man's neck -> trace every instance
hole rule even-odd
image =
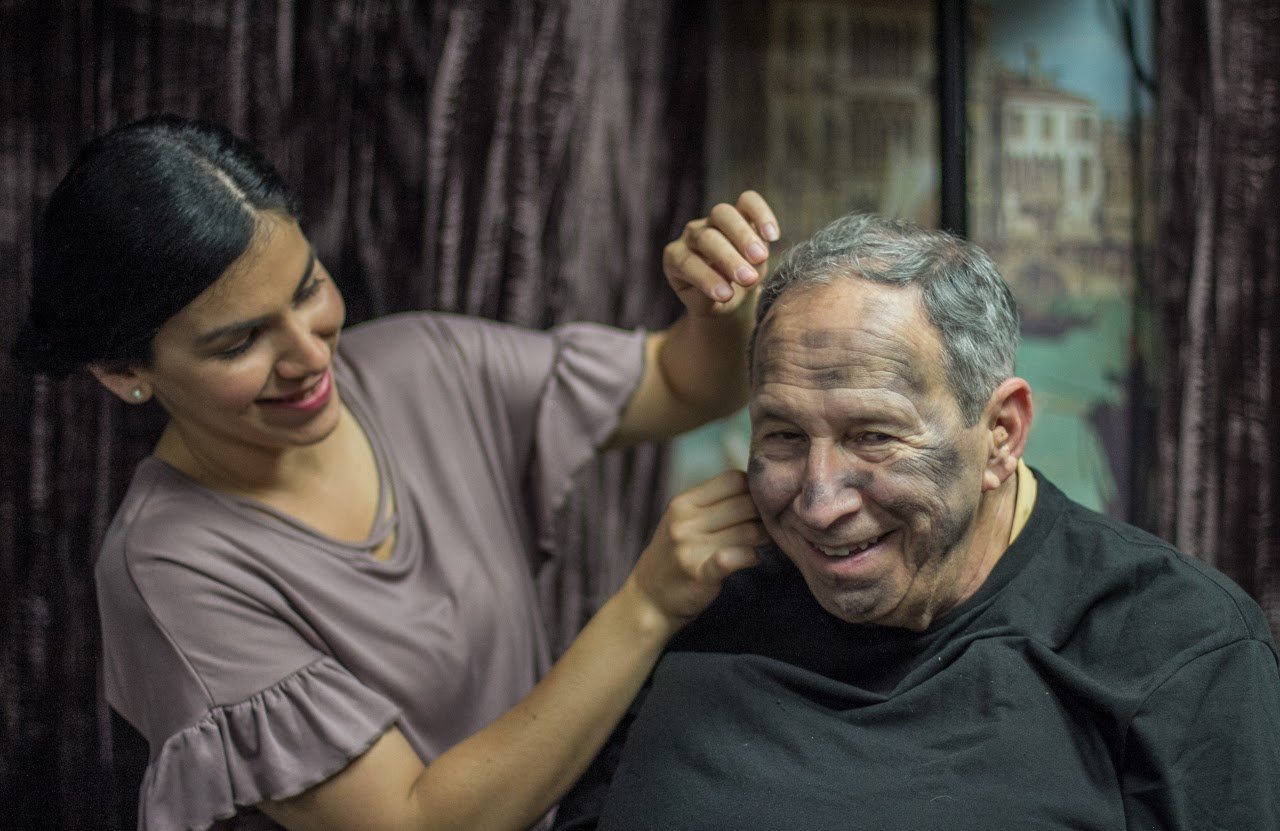
[[[1007,478],[998,488],[985,494],[980,504],[972,538],[969,542],[969,555],[966,559],[966,575],[963,581],[963,587],[956,605],[972,597],[985,582],[1021,527],[1017,520],[1019,499],[1020,477],[1016,474]]]

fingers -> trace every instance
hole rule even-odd
[[[764,239],[770,242],[777,241],[780,237],[779,225],[770,207],[761,195],[753,190],[747,190],[740,195],[737,204],[738,211],[750,222]]]
[[[720,591],[721,583],[728,574],[759,562],[754,550],[769,540],[748,491],[746,475],[730,469],[674,497],[649,545],[641,555],[627,583],[674,627],[682,625],[706,607]]]
[[[741,471],[728,470],[686,491],[675,498],[670,506],[668,531],[677,546],[698,542],[691,548],[683,549],[680,553],[687,557],[686,566],[702,580],[717,586],[729,573],[759,562],[754,549],[767,543],[769,538],[760,521],[758,511],[747,489],[747,479]]]
[[[749,522],[758,521],[758,512],[750,496],[745,493],[703,506],[696,506],[691,503],[673,504],[670,510],[669,532],[674,540],[688,540],[698,536],[708,536]]]
[[[737,208],[721,202],[713,207],[708,217],[708,227],[704,229],[700,242],[700,250],[720,270],[740,284],[748,285],[758,277],[755,267],[767,261],[769,251],[767,242]]]
[[[700,568],[700,578],[714,585],[720,584],[733,572],[756,565],[761,561],[754,547],[737,546],[719,549],[714,555],[703,562]]]
[[[740,471],[728,470],[684,492],[672,499],[667,512],[669,532],[674,540],[690,539],[699,535],[705,535],[758,519],[758,511],[748,492],[746,476]]]
[[[766,201],[756,191],[744,191],[734,205],[721,203],[714,206],[706,218],[689,222],[680,237],[664,249],[663,264],[665,273],[678,293],[691,288],[712,301],[726,304],[740,294],[734,287],[749,288],[759,282],[769,255],[768,243],[779,239],[778,223]]]
[[[698,293],[713,301],[723,303],[730,301],[734,296],[734,290],[727,277],[719,271],[708,256],[698,248],[700,236],[706,224],[706,219],[689,223],[683,236],[665,247],[663,255],[663,269],[678,294],[690,286]]]
[[[743,471],[729,469],[686,490],[672,500],[673,503],[684,498],[698,506],[707,506],[735,495],[748,493],[747,478]]]

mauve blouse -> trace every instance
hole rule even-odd
[[[426,762],[512,707],[545,671],[550,658],[532,576],[551,539],[553,514],[570,488],[573,473],[609,437],[643,370],[643,333],[575,323],[544,333],[450,314],[416,313],[386,318],[345,331],[333,367],[340,395],[372,443],[381,476],[380,521],[360,544],[336,540],[259,502],[211,491],[152,456],[141,463],[106,537],[95,567],[103,634],[107,701],[148,738],[151,753],[140,796],[139,827],[150,830],[277,827],[263,814],[243,807],[296,794],[338,772],[395,723]],[[374,560],[370,552],[393,531],[396,537],[388,560]]]

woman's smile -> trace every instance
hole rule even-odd
[[[314,413],[324,408],[330,400],[333,387],[332,368],[325,370],[317,381],[296,393],[286,396],[260,398],[257,403],[264,406],[309,413]]]

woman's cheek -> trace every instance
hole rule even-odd
[[[229,409],[243,410],[254,404],[258,399],[267,394],[267,385],[271,375],[270,367],[264,362],[254,361],[252,366],[243,367],[232,376],[224,379],[218,386],[215,393],[220,401]]]
[[[324,334],[336,336],[337,332],[341,329],[345,321],[345,300],[333,279],[328,278],[324,290],[325,294],[322,311]]]

